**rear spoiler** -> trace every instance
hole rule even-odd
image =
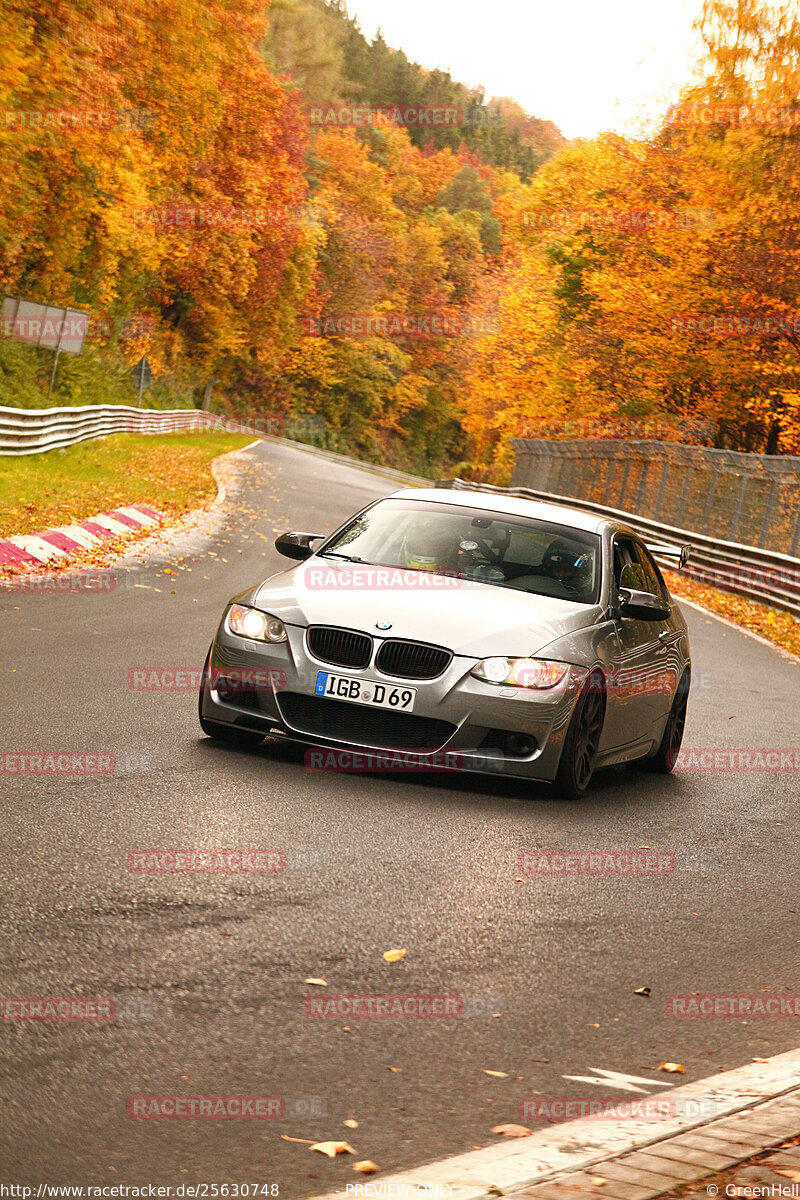
[[[664,558],[676,563],[678,567],[684,567],[688,562],[692,547],[687,544],[680,546],[673,545],[666,543],[646,541],[646,545],[648,550],[657,558]]]

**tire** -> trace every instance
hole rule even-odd
[[[655,755],[639,760],[637,764],[642,770],[669,775],[673,770],[681,747],[685,724],[691,673],[688,667],[681,678],[676,691],[661,741]]]
[[[198,707],[199,723],[204,734],[217,741],[230,745],[237,745],[241,747],[255,747],[263,741],[265,735],[260,733],[241,729],[235,726],[210,720],[203,715],[203,703],[207,690],[207,678],[211,652],[209,648],[202,674],[198,700]]]
[[[589,678],[576,703],[566,736],[554,784],[556,792],[563,799],[576,799],[583,795],[591,780],[605,716],[605,696],[603,676],[595,671]]]

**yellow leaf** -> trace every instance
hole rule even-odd
[[[393,949],[386,951],[383,955],[384,960],[388,962],[396,962],[403,958],[407,953],[407,948],[402,948],[398,949]]]
[[[484,1069],[483,1073],[487,1074],[487,1076],[495,1077],[500,1078],[508,1078],[508,1074],[504,1072]]]
[[[376,1164],[370,1160],[361,1160],[353,1165],[353,1170],[359,1173],[366,1174],[373,1174],[379,1171],[380,1169],[377,1164]]]
[[[491,1129],[491,1133],[499,1134],[506,1137],[517,1138],[531,1136],[533,1132],[528,1128],[518,1124],[511,1123],[498,1125]]]
[[[333,1158],[342,1153],[350,1153],[354,1154],[355,1150],[347,1142],[337,1141],[326,1141],[313,1144],[310,1146],[310,1150],[319,1152],[329,1157]]]
[[[601,1176],[591,1176],[591,1183],[595,1186],[603,1186],[608,1182],[606,1178]]]
[[[296,1143],[311,1145],[313,1141],[312,1139],[305,1139],[295,1138],[288,1135],[283,1134],[281,1138],[289,1142]]]
[[[327,981],[321,978],[309,977],[304,980],[305,985],[306,984],[325,987],[328,986]]]
[[[685,1073],[685,1069],[683,1065],[670,1062],[662,1062],[659,1067],[660,1070],[670,1073]]]
[[[343,1125],[349,1128],[358,1128],[358,1122],[354,1119],[351,1118],[344,1120]]]

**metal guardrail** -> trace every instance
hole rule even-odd
[[[800,558],[724,541],[638,517],[633,514],[591,502],[521,487],[504,488],[455,479],[437,482],[436,487],[502,494],[576,508],[623,522],[644,538],[681,543],[690,542],[692,546],[690,561],[685,567],[677,568],[673,561],[663,560],[665,566],[688,578],[782,609],[800,618]]]
[[[577,440],[550,440],[539,438],[512,438],[510,443],[516,455],[510,485],[597,503],[624,511],[635,511],[648,519],[675,527],[700,529],[708,536],[796,557],[800,552],[800,456],[749,453],[696,445],[650,440],[589,438]]]
[[[0,407],[0,455],[22,455],[44,452],[115,433],[157,434],[178,431],[221,429],[232,431],[231,422],[214,415],[193,409],[167,410],[150,410],[118,405],[96,405],[92,406],[31,409]],[[241,433],[256,432],[241,424]]]
[[[800,558],[725,541],[638,517],[633,514],[589,501],[523,487],[504,488],[458,480],[437,482],[438,487],[499,493],[579,508],[623,521],[644,537],[692,543],[693,549],[690,564],[677,570],[688,577],[783,609],[800,618]],[[114,405],[36,409],[19,409],[0,406],[0,455],[22,455],[40,453],[115,433],[159,434],[176,431],[203,430],[235,431],[265,437],[257,417],[249,424],[192,409],[170,410],[150,410]],[[397,473],[398,480],[411,479]]]

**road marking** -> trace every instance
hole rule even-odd
[[[639,1087],[634,1084],[647,1084],[651,1087],[661,1086],[668,1087],[675,1086],[660,1079],[648,1078],[595,1068],[589,1068],[595,1075],[589,1076],[561,1075],[563,1079],[599,1086],[609,1087],[623,1091],[649,1094],[647,1088]]]
[[[665,1094],[679,1115],[655,1122],[623,1118],[611,1120],[588,1118],[559,1123],[533,1132],[530,1137],[507,1141],[382,1177],[383,1196],[437,1196],[455,1200],[487,1200],[491,1196],[544,1182],[565,1172],[585,1170],[614,1157],[661,1142],[681,1132],[713,1125],[719,1119],[800,1088],[800,1048],[769,1059],[766,1063],[752,1064],[683,1086]],[[714,1103],[715,1117],[708,1118],[708,1102]],[[316,1200],[331,1200],[338,1195],[334,1191]],[[703,1100],[703,1104],[683,1104],[678,1102]],[[342,1200],[345,1184],[337,1199]]]

